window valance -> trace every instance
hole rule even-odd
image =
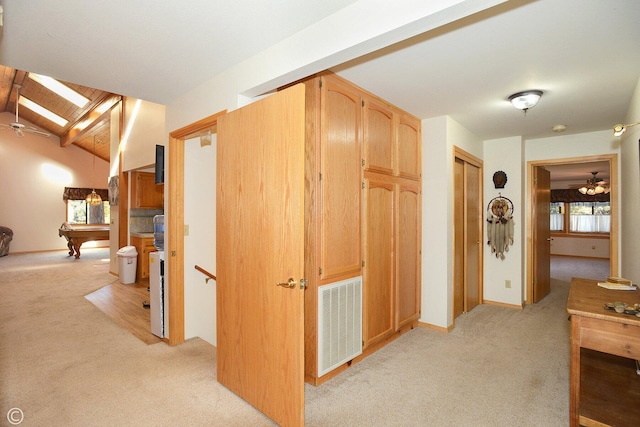
[[[63,199],[64,201],[71,200],[85,200],[88,195],[92,192],[93,188],[86,188],[64,187]],[[106,189],[95,189],[96,193],[105,201],[109,201],[108,190]]]
[[[593,195],[584,195],[576,189],[564,189],[562,190],[551,190],[550,199],[551,202],[569,202],[567,203],[576,202],[610,202],[610,193],[604,193]]]

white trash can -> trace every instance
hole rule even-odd
[[[119,262],[119,279],[122,284],[128,284],[135,283],[136,278],[137,258],[138,253],[134,246],[125,246],[117,251],[118,258]]]

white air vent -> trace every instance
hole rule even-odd
[[[318,310],[318,377],[325,374],[362,353],[362,276],[319,287]]]

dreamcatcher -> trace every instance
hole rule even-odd
[[[514,242],[514,227],[513,212],[514,210],[513,203],[507,198],[500,195],[491,200],[488,204],[487,211],[487,221],[488,243],[491,249],[491,253],[495,253],[496,257],[503,260],[505,257],[505,252],[508,252],[509,248]]]

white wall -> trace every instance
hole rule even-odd
[[[604,238],[568,237],[554,235],[552,238],[550,248],[551,255],[559,255],[609,259],[610,255],[610,238]]]
[[[124,122],[124,152],[122,170],[129,171],[148,167],[155,164],[155,145],[167,145],[168,136],[165,132],[165,106],[145,101],[125,97],[124,104],[125,117]]]
[[[621,137],[621,154],[620,159],[621,179],[620,190],[622,203],[621,204],[621,223],[620,227],[621,253],[621,276],[631,279],[635,283],[640,282],[640,263],[638,257],[640,253],[640,228],[638,224],[638,220],[640,205],[640,180],[639,161],[640,125],[628,129],[626,133]],[[630,102],[629,111],[623,123],[634,123],[640,121],[640,78]]]
[[[500,194],[512,201],[514,208],[513,217],[515,222],[514,233],[514,243],[510,247],[503,260],[491,253],[490,248],[487,244],[488,238],[486,224],[483,231],[484,268],[483,299],[487,301],[498,302],[506,304],[520,306],[524,299],[523,295],[524,283],[524,260],[523,256],[525,244],[524,223],[526,217],[524,209],[523,158],[524,145],[521,137],[510,137],[501,139],[485,141],[483,146],[484,158],[484,194],[483,215],[486,220],[486,208],[492,199]],[[504,171],[508,177],[504,189],[496,189],[493,180],[493,174],[497,171]],[[505,280],[511,281],[511,288],[506,288]]]
[[[66,219],[66,205],[62,197],[65,187],[90,187],[107,188],[108,163],[96,157],[95,164],[96,168],[94,179],[93,162],[94,157],[89,153],[73,145],[64,148],[60,147],[59,138],[52,136],[47,138],[27,133],[21,138],[17,137],[11,129],[0,129],[0,180],[3,184],[0,199],[0,224],[13,230],[14,236],[10,246],[10,253],[66,249],[66,240],[58,235],[58,229]],[[1,113],[0,123],[11,123],[15,118],[11,113]],[[91,247],[94,243],[98,246],[106,246],[108,242],[86,242],[83,247]]]
[[[185,275],[184,281],[185,307],[185,338],[200,337],[213,345],[217,343],[216,326],[216,282],[210,279],[207,283],[203,274],[193,267],[198,265],[216,276],[216,205],[215,201],[216,189],[216,135],[212,135],[212,145],[201,147],[199,139],[185,140],[185,160],[184,185],[185,227],[189,227],[189,234],[184,237]]]
[[[477,157],[482,158],[482,141],[449,117],[443,116],[422,121],[422,154],[423,217],[422,224],[422,305],[421,322],[443,328],[449,327],[453,322],[452,314],[453,240],[453,196],[454,192],[453,181],[453,147],[456,146]]]

